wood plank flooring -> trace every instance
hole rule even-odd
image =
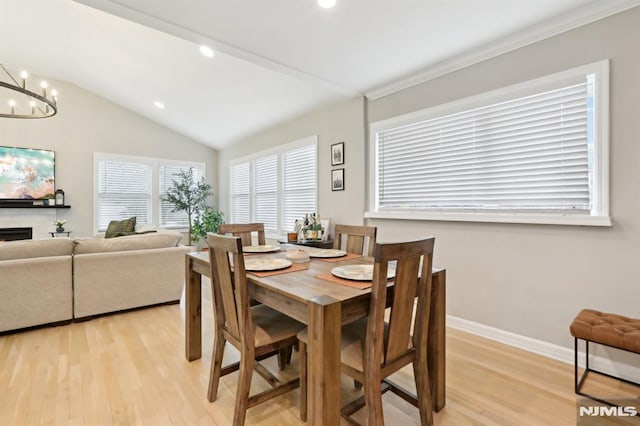
[[[222,377],[217,401],[209,403],[206,398],[212,343],[212,318],[208,285],[203,285],[203,359],[189,363],[184,357],[184,311],[182,305],[169,305],[95,318],[89,321],[0,336],[0,425],[132,425],[227,425],[231,423],[237,374]],[[447,329],[447,404],[443,411],[435,415],[435,425],[575,425],[577,420],[576,397],[573,392],[573,372],[571,366],[456,330]],[[298,389],[248,411],[247,425],[303,425],[298,416]],[[419,425],[418,410],[392,394],[384,394],[384,414],[387,425]],[[593,376],[589,391],[615,394],[626,390],[637,397],[639,390],[621,385],[617,382]],[[343,377],[341,398],[345,402],[357,396],[351,381]],[[406,367],[394,379],[412,389],[412,370]],[[254,375],[252,393],[268,388],[259,376]],[[297,374],[297,355],[294,354],[293,365],[283,372],[284,376]],[[228,346],[226,353],[227,361],[233,361],[238,353]],[[578,423],[583,424],[637,424],[634,419],[616,423]],[[277,372],[276,360],[267,360],[270,371]]]

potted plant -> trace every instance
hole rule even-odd
[[[56,220],[52,223],[56,226],[56,232],[64,232],[64,225],[68,222],[65,220]]]
[[[205,210],[206,202],[207,198],[213,194],[211,185],[205,182],[204,178],[197,180],[194,178],[193,167],[186,170],[182,170],[176,174],[176,179],[172,180],[172,185],[167,191],[166,195],[162,197],[162,200],[168,202],[173,205],[172,212],[185,211],[188,217],[188,245],[193,245],[192,235],[193,219]]]
[[[191,234],[192,239],[194,243],[198,243],[203,240],[205,240],[208,232],[217,233],[220,224],[224,223],[223,214],[222,212],[215,210],[209,206],[205,206],[203,210],[194,218]]]

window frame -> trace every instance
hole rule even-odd
[[[604,226],[612,226],[609,214],[609,60],[600,61],[502,88],[402,115],[371,123],[369,127],[369,165],[370,169],[369,194],[369,210],[363,214],[365,218],[452,221],[515,223]],[[380,211],[378,200],[378,151],[377,136],[378,132],[401,126],[435,118],[558,88],[580,76],[584,76],[589,74],[594,74],[594,144],[593,207],[590,215],[583,214],[543,213],[504,210],[496,211],[457,211],[417,209],[401,209]]]
[[[152,184],[151,189],[151,223],[146,225],[164,229],[171,229],[182,232],[187,231],[187,227],[177,226],[168,226],[160,224],[161,213],[160,186],[160,166],[172,166],[202,168],[202,175],[206,177],[206,163],[200,162],[167,159],[161,158],[99,152],[94,152],[93,186],[94,190],[93,197],[93,223],[94,235],[107,229],[100,229],[98,221],[98,166],[100,161],[122,161],[143,163],[151,166],[152,172],[151,180]]]
[[[240,157],[229,161],[228,173],[229,179],[228,187],[229,195],[229,219],[233,218],[234,214],[234,195],[233,190],[234,184],[233,167],[243,163],[249,163],[249,213],[250,221],[255,221],[255,188],[253,182],[255,170],[255,161],[264,158],[275,155],[277,156],[277,177],[278,181],[277,186],[277,228],[274,234],[270,234],[271,238],[279,238],[288,231],[279,228],[282,224],[284,192],[283,171],[282,157],[285,153],[296,149],[313,145],[315,152],[315,194],[314,201],[317,212],[318,208],[318,135],[312,135],[300,139],[246,156]]]

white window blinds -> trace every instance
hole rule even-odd
[[[100,160],[97,165],[97,221],[98,229],[105,229],[111,220],[118,220],[135,216],[138,223],[151,223],[152,201],[152,165],[140,162],[117,160]]]
[[[284,153],[282,158],[283,164],[283,189],[282,218],[281,229],[284,231],[292,231],[296,220],[304,217],[305,213],[313,212],[317,212],[316,203],[316,148],[314,144],[289,151]]]
[[[265,230],[280,233],[292,230],[296,219],[302,218],[305,213],[316,212],[317,185],[316,168],[317,137],[313,136],[287,145],[278,150],[263,155],[259,154],[249,160],[230,165],[230,189],[232,210],[229,218],[232,223],[241,223],[260,222],[265,224]]]
[[[278,228],[277,224],[278,210],[278,155],[272,155],[254,161],[254,185],[255,191],[254,195],[255,209],[255,222],[264,223],[265,230],[270,231],[276,231]]]
[[[231,223],[251,223],[250,198],[250,162],[233,165],[231,168],[231,180],[232,206]]]
[[[525,96],[522,88],[501,91],[500,101],[488,102],[474,108],[441,107],[451,113],[438,114],[428,110],[398,119],[372,125],[376,182],[374,194],[375,212],[456,212],[475,213],[492,212],[517,214],[524,213],[567,215],[608,215],[608,204],[602,192],[606,190],[606,160],[606,126],[602,117],[607,104],[602,93],[602,79],[594,72],[586,73],[581,69],[564,73],[557,83],[546,81],[537,85],[545,90],[536,90],[535,84],[528,85]]]
[[[171,205],[161,200],[179,171],[193,168],[195,178],[200,180],[205,173],[205,163],[189,163],[170,160],[102,153],[96,153],[95,160],[96,192],[95,215],[95,231],[104,231],[111,220],[118,220],[134,216],[137,218],[137,224],[143,224],[184,229],[189,226],[185,212],[171,212]]]
[[[174,227],[188,227],[188,217],[185,211],[173,212],[171,211],[173,207],[170,203],[161,200],[166,194],[168,189],[173,185],[173,181],[177,179],[180,172],[189,170],[192,167],[195,181],[200,181],[204,174],[203,168],[199,167],[183,165],[167,164],[159,164],[159,197],[158,197],[160,213],[160,218],[159,222],[161,226]]]

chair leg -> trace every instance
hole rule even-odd
[[[221,372],[222,363],[225,345],[226,341],[222,335],[222,333],[218,333],[215,338],[210,373],[209,384],[207,396],[208,399],[211,403],[217,399],[217,394]]]
[[[418,407],[420,414],[420,421],[422,426],[433,426],[433,408],[430,388],[429,371],[428,373],[426,354],[424,351],[418,351],[417,358],[413,361],[414,377],[416,388]]]
[[[241,355],[240,365],[236,395],[233,422],[233,426],[243,426],[245,422],[246,412],[249,407],[249,396],[250,388],[253,372],[253,368],[254,360],[249,357]]]
[[[368,415],[367,421],[367,425],[372,426],[384,426],[384,422],[382,406],[381,379],[380,375],[377,374],[373,377],[369,376],[365,376],[364,385],[364,392],[367,415]]]
[[[307,421],[307,357],[307,350],[305,342],[299,342],[299,357],[300,363],[299,367],[300,381],[300,403],[299,401],[300,418],[303,422]]]
[[[290,362],[291,358],[291,354],[292,348],[290,347],[286,347],[278,350],[277,359],[279,370],[283,371]]]

